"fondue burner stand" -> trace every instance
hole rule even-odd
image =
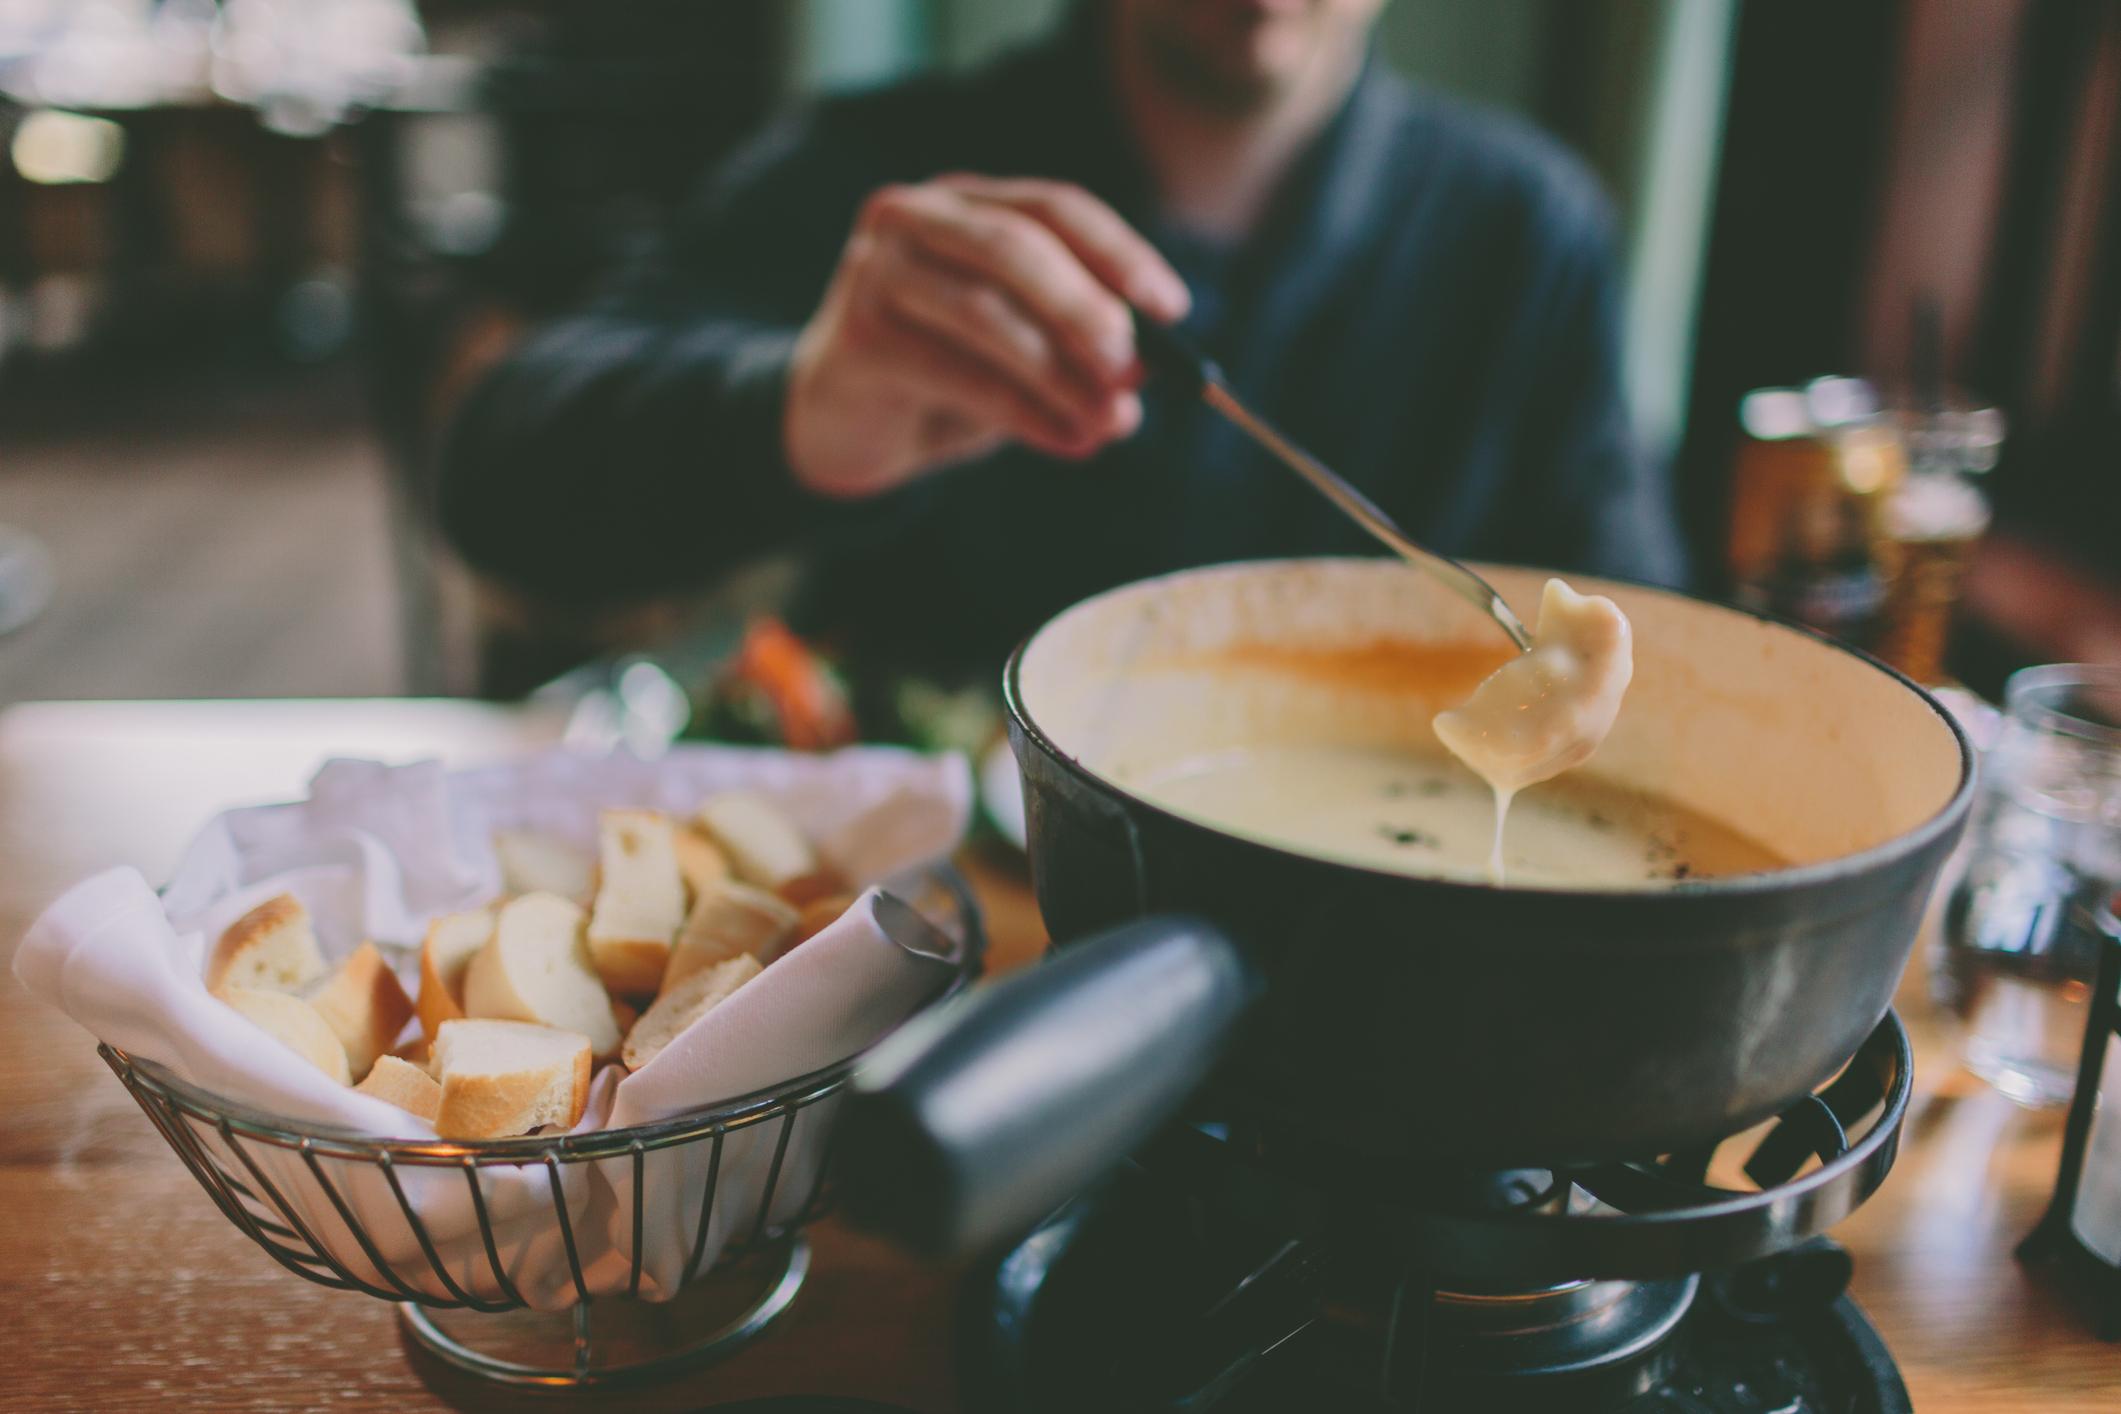
[[[1437,1173],[1274,1138],[1272,1121],[1176,1126],[1102,1189],[1065,1209],[997,1263],[968,1306],[968,1407],[1039,1414],[1055,1411],[1409,1411],[1478,1414],[1908,1414],[1908,1394],[1881,1342],[1844,1291],[1851,1270],[1845,1253],[1818,1235],[1872,1194],[1891,1166],[1908,1099],[1912,1067],[1905,1032],[1889,1013],[1837,1078],[1772,1122],[1714,1145],[1648,1162],[1484,1173]]]

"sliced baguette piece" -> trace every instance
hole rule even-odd
[[[493,938],[475,955],[464,973],[464,1009],[468,1017],[535,1023],[588,1036],[596,1056],[615,1054],[620,1040],[608,996],[593,967],[583,935],[584,910],[558,895],[534,893],[509,901],[498,911]]]
[[[760,793],[744,790],[732,790],[709,796],[698,809],[697,824],[725,855],[738,880],[774,892],[819,870],[818,857],[799,829],[778,805]]]
[[[661,982],[673,939],[685,922],[685,886],[673,840],[673,825],[666,816],[643,810],[605,810],[600,817],[599,881],[587,935],[591,958],[606,987],[613,993],[641,996],[653,994]]]
[[[445,1021],[464,1018],[463,989],[465,973],[473,957],[493,938],[496,909],[488,908],[439,916],[430,923],[422,947],[417,1009],[423,1031],[430,1044]]]
[[[502,875],[504,891],[511,895],[535,892],[553,893],[586,905],[594,894],[594,861],[583,851],[554,836],[530,830],[496,830],[491,838]]]
[[[413,1035],[391,1050],[388,1055],[428,1072],[431,1058],[431,1040],[422,1032]]]
[[[667,987],[629,1032],[622,1050],[622,1059],[630,1071],[641,1069],[696,1020],[762,971],[762,964],[750,953],[743,953],[697,972]]]
[[[697,823],[679,825],[673,832],[673,846],[688,893],[688,909],[730,876],[731,870],[728,859]]]
[[[304,996],[331,1027],[343,1045],[352,1076],[357,1080],[366,1076],[378,1057],[389,1050],[414,1011],[414,1004],[373,942],[365,941],[322,983]]]
[[[437,1133],[445,1138],[486,1139],[522,1135],[549,1124],[566,1130],[579,1121],[588,1100],[592,1044],[583,1034],[524,1022],[481,1019],[445,1021],[435,1041],[434,1057],[440,1092],[434,1123]]]
[[[693,910],[673,950],[663,980],[664,993],[692,975],[742,955],[751,955],[762,963],[775,955],[785,939],[798,925],[798,911],[773,894],[740,883],[728,882],[701,899]]]
[[[284,893],[265,900],[228,927],[218,941],[207,967],[206,984],[211,992],[230,986],[261,990],[295,992],[323,977],[327,969],[305,907],[294,895]]]
[[[351,1082],[346,1050],[331,1027],[309,1002],[285,992],[232,985],[216,989],[213,995],[343,1086]]]
[[[396,1056],[386,1054],[378,1058],[366,1077],[354,1089],[358,1092],[385,1101],[432,1123],[437,1117],[442,1095],[441,1085],[422,1068]]]
[[[851,891],[848,882],[835,867],[821,862],[811,871],[788,880],[774,891],[783,900],[800,909],[820,900]]]

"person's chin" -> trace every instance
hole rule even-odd
[[[1294,83],[1307,65],[1317,41],[1304,23],[1284,19],[1266,21],[1253,29],[1245,49],[1245,60],[1251,82],[1263,88],[1279,87]]]
[[[1301,35],[1255,33],[1243,44],[1226,53],[1218,65],[1221,89],[1239,106],[1249,106],[1266,102],[1295,84],[1307,60],[1307,47]]]
[[[1294,82],[1307,61],[1311,39],[1302,20],[1278,13],[1274,0],[1227,0],[1183,14],[1184,23],[1165,34],[1165,43],[1153,46],[1160,53],[1166,73],[1199,99],[1221,108],[1243,111],[1272,101],[1275,95]]]
[[[1213,73],[1219,85],[1233,95],[1244,94],[1266,97],[1294,80],[1304,66],[1311,41],[1301,24],[1267,18],[1249,23],[1233,23],[1210,43],[1202,44],[1197,51],[1204,67]]]
[[[1216,46],[1218,63],[1233,88],[1245,88],[1267,93],[1295,82],[1309,62],[1319,37],[1306,7],[1299,5],[1292,9],[1273,0],[1249,0],[1224,14],[1225,27]]]

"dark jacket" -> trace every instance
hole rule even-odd
[[[1204,408],[1147,392],[1144,430],[1084,465],[1010,449],[860,504],[809,498],[791,483],[780,453],[781,385],[793,334],[816,306],[863,197],[880,185],[958,170],[1065,178],[1102,196],[1168,253],[1196,293],[1193,327],[1238,390],[1427,543],[1451,553],[1673,583],[1683,572],[1667,487],[1633,452],[1621,390],[1610,213],[1594,182],[1568,155],[1526,127],[1409,89],[1373,63],[1242,248],[1210,251],[1161,226],[1106,87],[1087,25],[965,78],[933,78],[826,103],[762,136],[719,173],[653,268],[628,273],[591,309],[550,326],[502,363],[464,403],[446,448],[440,506],[445,531],[475,567],[524,589],[589,604],[696,586],[745,557],[796,543],[808,549],[810,573],[797,624],[876,652],[923,661],[992,662],[1046,616],[1084,595],[1136,577],[1201,563],[1274,555],[1375,552],[1361,531]]]

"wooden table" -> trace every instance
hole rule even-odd
[[[727,1362],[649,1391],[575,1399],[517,1395],[473,1385],[412,1351],[386,1304],[309,1285],[284,1272],[222,1219],[67,1018],[31,999],[9,976],[0,988],[0,1282],[5,1295],[0,1401],[8,1410],[573,1408],[674,1410],[775,1393],[859,1394],[928,1411],[955,1410],[949,1329],[953,1279],[829,1221],[816,1230],[817,1263],[803,1296],[765,1340]],[[2013,1414],[2121,1409],[2121,1349],[2092,1339],[2084,1322],[2011,1259],[2010,1248],[2036,1219],[2054,1178],[2059,1117],[2021,1111],[1953,1069],[1948,1038],[1911,986],[1901,996],[1916,1037],[1918,1094],[1898,1165],[1882,1192],[1835,1233],[1856,1256],[1856,1294],[1899,1360],[1921,1414]],[[552,721],[462,703],[35,704],[0,713],[0,936],[8,950],[38,909],[76,877],[104,865],[129,862],[158,877],[199,822],[227,803],[292,795],[326,754],[478,760],[551,738]],[[976,854],[966,861],[986,909],[998,968],[1034,957],[1043,937],[1020,866]]]

